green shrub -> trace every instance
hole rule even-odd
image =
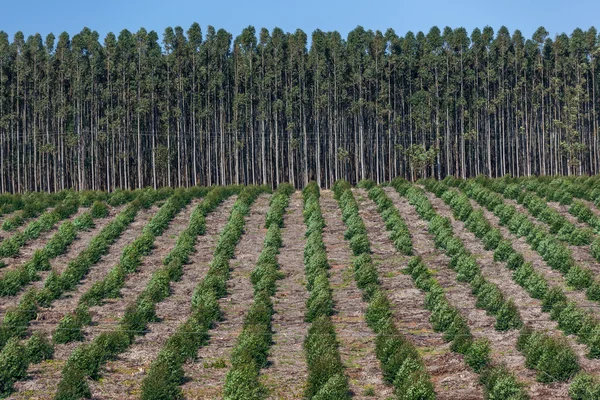
[[[433,385],[422,363],[409,357],[404,362],[398,371],[394,382],[395,392],[400,400],[432,400],[436,398]]]
[[[504,302],[500,308],[497,312],[496,317],[496,324],[495,326],[496,330],[502,331],[521,328],[523,324],[518,310],[512,299]]]
[[[503,241],[500,241],[494,253],[494,260],[497,261],[508,261],[509,257],[513,254],[515,253],[515,252],[510,241],[506,240],[501,240]]]
[[[107,204],[103,202],[97,201],[95,201],[92,206],[90,210],[90,213],[94,219],[104,218],[108,216],[109,212],[109,210]]]
[[[44,360],[51,359],[54,353],[54,349],[51,343],[45,336],[38,332],[35,332],[28,340],[25,347],[26,351],[27,357],[28,362],[34,364],[38,363]]]
[[[522,330],[516,347],[526,356],[526,366],[538,370],[537,380],[546,383],[558,381],[565,381],[573,377],[579,370],[578,357],[568,344],[564,338],[558,338],[541,333],[528,330]]]
[[[596,400],[600,398],[600,382],[597,377],[590,374],[582,372],[576,375],[571,384],[569,388],[569,395],[572,400]]]
[[[465,355],[465,360],[467,364],[477,372],[489,364],[491,359],[490,355],[491,351],[490,344],[487,339],[475,339],[472,343]]]
[[[21,344],[17,338],[10,338],[0,353],[0,397],[7,397],[12,391],[13,383],[25,377],[27,373],[27,369],[29,362],[27,355],[27,349]]]
[[[528,400],[529,397],[523,387],[523,385],[518,382],[513,373],[508,370],[505,366],[491,366],[482,370],[480,376],[480,380],[484,386],[486,399],[495,400],[503,400],[507,399],[514,400]]]
[[[594,276],[592,271],[588,269],[585,269],[577,265],[571,267],[565,276],[567,284],[573,287],[577,290],[579,290],[590,287],[593,284]]]

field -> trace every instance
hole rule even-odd
[[[0,397],[15,399],[318,399],[571,399],[600,400],[600,177],[482,178],[468,179],[424,180],[412,183],[400,178],[386,184],[362,181],[355,188],[340,180],[329,190],[320,190],[314,182],[299,192],[286,183],[274,190],[261,186],[247,186],[75,193],[0,195]]]

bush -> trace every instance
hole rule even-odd
[[[408,357],[399,369],[394,382],[395,392],[400,400],[434,400],[436,397],[433,385],[422,363],[409,357]]]
[[[502,331],[521,328],[523,324],[518,310],[512,299],[504,302],[500,308],[497,312],[496,317],[496,324],[495,326],[496,330]]]
[[[486,399],[495,400],[503,400],[507,399],[514,400],[528,400],[529,397],[521,384],[516,379],[514,375],[504,366],[491,366],[481,371],[480,380],[485,388],[485,393]]]
[[[27,342],[25,347],[26,349],[27,359],[29,363],[35,364],[40,362],[44,360],[51,359],[54,353],[54,349],[52,345],[48,339],[39,332],[35,332],[30,338]]]
[[[109,210],[107,204],[103,202],[97,201],[95,201],[92,206],[90,210],[90,212],[91,216],[95,219],[104,218],[108,216],[109,212]]]
[[[15,382],[25,377],[27,373],[27,369],[29,362],[26,354],[26,348],[21,344],[17,338],[10,338],[0,353],[0,396],[5,397],[9,395],[12,391],[12,387]]]
[[[537,379],[541,382],[548,383],[558,381],[565,381],[573,377],[579,370],[578,357],[568,344],[564,338],[559,338],[526,329],[521,332],[518,340],[517,347],[526,357],[526,367],[533,368],[538,371]]]
[[[490,355],[491,353],[490,342],[486,339],[478,339],[473,341],[471,345],[467,351],[465,355],[465,360],[467,364],[477,372],[481,371],[481,369],[485,367],[490,363],[491,359]]]
[[[569,388],[569,395],[572,400],[596,400],[600,398],[600,382],[596,376],[591,375],[583,372],[576,375],[571,384]]]

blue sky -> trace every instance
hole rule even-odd
[[[465,1],[419,0],[408,1],[396,0],[365,1],[317,0],[293,1],[175,0],[168,2],[164,0],[115,0],[91,1],[61,0],[51,1],[31,0],[26,2],[4,1],[0,11],[0,29],[12,36],[20,29],[26,36],[38,32],[44,36],[50,32],[57,35],[63,31],[73,34],[78,32],[85,26],[100,33],[101,41],[109,31],[117,33],[124,28],[135,31],[141,27],[158,32],[161,37],[165,27],[180,25],[186,30],[194,22],[200,23],[204,33],[208,25],[226,29],[235,36],[246,26],[253,25],[258,29],[265,27],[271,30],[277,25],[285,31],[293,31],[300,27],[309,35],[316,28],[326,31],[337,30],[344,36],[358,25],[374,30],[378,29],[383,31],[391,27],[401,36],[410,30],[427,32],[432,26],[465,27],[469,33],[475,27],[492,26],[496,31],[504,24],[512,32],[519,28],[528,39],[541,24],[549,31],[551,36],[564,32],[570,34],[574,28],[579,27],[585,30],[595,24],[600,24],[600,0],[504,0],[500,1],[470,0]]]

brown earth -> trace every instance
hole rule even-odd
[[[500,225],[499,220],[493,213],[485,208],[480,206],[476,201],[471,199],[470,202],[474,209],[481,209],[486,218],[494,228],[498,228],[502,234],[504,238],[510,240],[514,249],[522,254],[526,262],[531,262],[536,271],[542,274],[550,286],[556,286],[562,289],[570,300],[581,306],[600,317],[600,305],[587,299],[584,291],[575,290],[567,286],[564,276],[558,271],[551,268],[542,258],[526,241],[525,237],[518,237],[510,232],[506,227]]]
[[[551,320],[549,313],[543,313],[541,309],[541,301],[531,298],[526,291],[512,280],[512,272],[502,263],[493,260],[493,251],[485,250],[482,241],[467,229],[462,221],[457,220],[453,217],[451,208],[433,194],[427,193],[429,199],[438,214],[450,218],[455,235],[461,239],[468,250],[477,257],[482,274],[487,280],[497,285],[506,299],[513,299],[524,323],[539,331],[558,336],[564,336],[557,327],[557,323]],[[528,379],[526,381],[531,398],[560,399],[568,399],[568,383],[541,384],[535,381],[536,373],[532,370],[525,370],[521,373]],[[585,362],[585,346],[578,346],[575,340],[570,340],[573,347],[579,350],[580,359]],[[515,371],[515,367],[509,364],[510,369]],[[520,356],[519,366],[524,362]]]
[[[456,272],[448,267],[449,260],[447,256],[435,248],[433,237],[429,234],[427,229],[428,223],[419,216],[414,208],[409,204],[407,199],[398,195],[392,188],[385,190],[400,209],[412,235],[415,254],[421,256],[429,266],[440,285],[445,288],[447,298],[450,304],[457,308],[466,319],[475,338],[485,338],[490,342],[492,361],[508,365],[514,372],[519,381],[526,382],[530,380],[530,373],[524,366],[524,358],[516,349],[516,342],[518,335],[518,330],[503,332],[497,331],[494,326],[496,321],[494,317],[489,315],[483,310],[476,308],[476,299],[467,283],[456,281]]]
[[[179,325],[185,321],[191,313],[191,300],[194,289],[207,272],[220,232],[226,224],[236,197],[233,196],[226,200],[215,210],[206,216],[206,234],[198,237],[195,248],[195,253],[190,256],[190,262],[184,266],[183,274],[180,280],[171,284],[171,295],[156,306],[156,314],[159,321],[148,324],[148,333],[138,337],[128,350],[124,353],[119,355],[116,360],[107,363],[103,377],[100,381],[92,381],[90,385],[93,399],[138,399],[141,391],[141,384],[151,363],[156,357],[166,341],[175,331]]]
[[[373,391],[376,398],[386,398],[392,394],[392,388],[384,383],[381,368],[375,354],[375,333],[366,325],[365,316],[367,304],[362,298],[362,294],[354,279],[352,261],[352,253],[348,242],[343,238],[346,227],[342,220],[341,210],[331,191],[322,191],[320,201],[323,217],[326,225],[323,231],[323,238],[331,268],[329,273],[334,303],[334,313],[332,320],[336,330],[340,353],[345,369],[345,373],[349,379],[349,386],[354,398],[363,399],[371,398],[367,391]]]
[[[39,237],[26,242],[23,247],[21,247],[18,254],[12,257],[1,258],[1,260],[5,263],[6,267],[0,270],[0,277],[8,270],[14,269],[28,261],[33,255],[36,250],[42,249],[54,234],[57,233],[61,224],[67,221],[72,222],[78,217],[90,209],[81,207],[80,207],[76,213],[65,219],[58,222],[48,231],[41,233]],[[18,228],[22,231],[26,225]],[[15,232],[11,232],[12,235]]]
[[[600,274],[600,263],[594,259],[591,253],[590,245],[578,246],[569,245],[567,242],[563,242],[565,246],[567,246],[571,252],[575,261],[582,267],[590,269],[596,274]],[[535,224],[540,224],[548,229],[547,223],[542,222],[531,214],[527,208],[514,200],[503,197],[506,204],[513,205],[520,212],[527,216],[528,219]],[[569,216],[574,219],[574,217],[561,207],[566,207],[556,203],[559,207],[553,207],[551,203],[546,203],[550,206],[560,212],[569,220]],[[575,225],[579,227],[586,227],[582,224],[578,223],[575,219]]]
[[[263,242],[267,231],[264,226],[269,204],[269,195],[261,195],[252,206],[250,213],[245,219],[246,223],[244,233],[236,247],[234,259],[230,263],[232,271],[227,285],[228,295],[219,301],[223,317],[209,333],[210,337],[208,344],[199,349],[197,360],[184,364],[184,370],[187,381],[183,386],[183,393],[186,399],[211,399],[222,398],[225,378],[230,366],[230,355],[233,348],[241,331],[244,319],[253,299],[253,288],[250,279],[250,275],[255,266],[263,246]]]
[[[377,210],[376,204],[368,198],[366,191],[361,189],[355,189],[355,196],[359,206],[360,214],[366,226],[368,236],[372,246],[373,258],[378,270],[381,286],[390,300],[397,326],[402,334],[417,347],[422,356],[435,388],[437,399],[479,399],[483,397],[482,390],[478,382],[478,377],[465,363],[462,355],[452,352],[449,348],[449,344],[444,342],[441,333],[434,332],[429,322],[430,312],[425,308],[423,292],[416,288],[411,277],[402,272],[407,265],[410,258],[397,251],[385,228],[385,222]]]
[[[141,292],[145,286],[144,280],[149,280],[149,268],[158,268],[162,259],[174,244],[178,232],[185,229],[179,225],[185,224],[193,208],[189,205],[174,219],[161,237],[156,240],[154,250],[149,256],[145,257],[137,272],[129,276],[121,293],[122,297],[118,299],[110,299],[102,306],[90,309],[94,325],[84,328],[85,339],[87,343],[104,330],[110,330],[114,328],[116,323],[129,301],[133,300],[136,292]],[[94,283],[103,279],[107,274],[118,262],[124,247],[133,241],[142,231],[144,227],[158,211],[158,207],[154,206],[148,210],[140,211],[135,220],[111,248],[98,264],[92,267],[89,273],[77,288],[77,290],[54,302],[52,306],[39,314],[37,320],[32,322],[30,331],[39,331],[51,335],[64,315],[74,310],[81,297]],[[30,379],[15,384],[16,392],[12,398],[52,398],[60,381],[62,368],[72,351],[79,346],[81,342],[73,342],[62,345],[56,345],[53,359],[29,367],[28,372]]]
[[[76,258],[80,252],[86,249],[91,239],[97,235],[106,225],[112,221],[117,214],[121,211],[122,207],[114,208],[110,207],[108,216],[104,218],[94,220],[95,224],[94,228],[87,230],[78,232],[76,238],[63,254],[50,261],[51,269],[60,275],[64,270],[70,261]],[[8,309],[17,305],[25,293],[31,288],[41,289],[44,285],[44,281],[51,271],[41,271],[37,273],[41,279],[26,285],[22,289],[16,296],[10,296],[0,297],[0,318],[2,318]]]
[[[308,297],[304,273],[303,254],[305,243],[304,235],[306,230],[302,214],[303,204],[301,191],[291,195],[289,207],[284,217],[284,226],[282,230],[282,247],[278,256],[279,268],[284,277],[277,282],[277,291],[273,298],[274,311],[273,320],[273,342],[268,359],[270,364],[267,368],[262,370],[262,380],[270,392],[270,399],[302,399],[307,376],[307,368],[303,344],[309,324],[303,321],[306,309],[305,303]]]

